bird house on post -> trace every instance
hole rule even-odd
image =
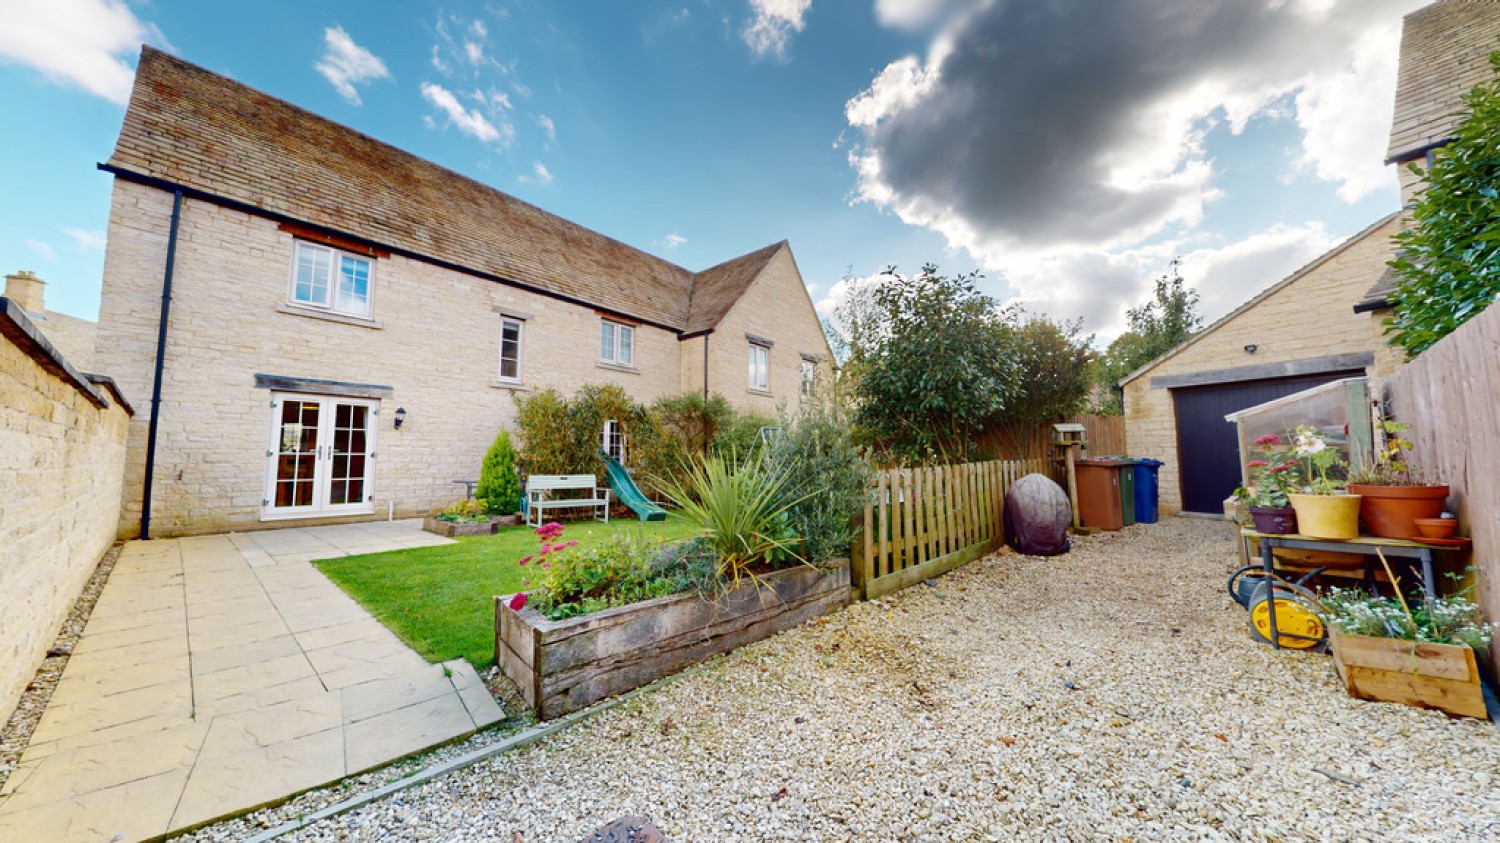
[[[1073,525],[1076,530],[1080,525],[1075,463],[1081,452],[1086,446],[1086,427],[1079,423],[1059,423],[1053,425],[1053,444],[1064,452],[1069,499],[1073,512]]]
[[[1079,423],[1059,423],[1053,425],[1053,444],[1059,446],[1077,445],[1082,446],[1086,444],[1086,429],[1084,425]]]

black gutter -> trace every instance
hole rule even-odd
[[[182,189],[176,189],[174,196],[165,264],[158,332],[157,348],[145,464],[140,529],[142,540],[150,540],[150,522],[154,472],[158,432],[169,314],[170,308],[176,245],[184,193]]]
[[[138,173],[106,163],[98,163],[97,169],[131,182],[179,194],[185,197],[281,223],[291,223],[325,234],[346,239],[364,246],[486,280],[514,287],[546,297],[595,310],[611,316],[669,331],[680,339],[686,338],[680,328],[603,306],[599,304],[526,283],[350,233],[163,179]]]
[[[1455,138],[1447,138],[1401,152],[1386,158],[1383,163],[1387,165],[1405,163],[1430,154],[1434,150],[1447,146],[1454,142]]]

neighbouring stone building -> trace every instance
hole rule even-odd
[[[788,244],[779,242],[697,274],[594,232],[477,182],[152,48],[144,47],[117,149],[102,168],[114,176],[96,361],[137,404],[130,431],[120,532],[137,534],[148,502],[151,535],[185,534],[421,514],[461,496],[498,429],[513,425],[516,395],[551,386],[567,394],[586,384],[618,384],[640,402],[688,391],[723,394],[739,406],[772,412],[782,403],[793,409],[831,354]],[[156,367],[163,287],[170,276],[170,305],[159,377]]]
[[[45,336],[47,340],[71,365],[85,371],[92,371],[97,329],[96,323],[66,314],[46,310],[45,305],[45,282],[31,271],[21,270],[5,277],[5,296],[23,311],[31,323]]]

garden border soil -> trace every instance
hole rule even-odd
[[[848,604],[851,599],[849,560],[840,559],[814,566],[802,566],[748,579],[722,596],[711,600],[692,593],[654,599],[560,621],[550,621],[532,607],[511,610],[506,596],[496,598],[496,659],[508,678],[517,686],[526,702],[542,721],[569,713],[598,700],[637,688],[695,663],[757,641]]]

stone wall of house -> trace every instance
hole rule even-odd
[[[1341,250],[1291,283],[1221,323],[1125,386],[1126,437],[1129,454],[1159,458],[1166,463],[1160,470],[1161,510],[1167,515],[1181,510],[1175,411],[1170,389],[1152,387],[1152,378],[1257,365],[1315,359],[1349,353],[1374,352],[1375,361],[1368,371],[1374,389],[1395,370],[1400,355],[1383,340],[1378,319],[1351,309],[1380,274],[1392,256],[1390,240],[1400,223],[1394,218],[1344,246]],[[1244,350],[1250,344],[1257,346],[1253,355]]]
[[[799,402],[802,354],[816,356],[825,366],[832,358],[821,325],[789,247],[779,251],[709,337],[709,388],[741,407],[774,416],[782,403],[794,413]],[[768,392],[749,388],[748,335],[770,339]],[[685,353],[702,355],[702,348],[691,341],[684,344]]]
[[[65,314],[47,311],[45,307],[45,281],[29,271],[20,270],[5,277],[5,296],[13,301],[23,310],[34,325],[41,330],[49,342],[75,369],[92,373],[97,324],[93,322]]]
[[[568,394],[589,383],[617,383],[642,403],[680,391],[682,355],[675,332],[644,325],[636,326],[634,368],[627,370],[599,364],[600,315],[595,310],[398,256],[373,261],[371,320],[356,325],[287,311],[294,239],[274,222],[200,201],[184,201],[178,242],[153,499],[153,536],[298,525],[299,521],[261,521],[271,423],[270,393],[256,386],[255,374],[379,385],[392,390],[380,402],[374,499],[374,517],[385,517],[392,502],[397,517],[422,515],[463,495],[455,480],[477,478],[483,455],[500,427],[514,428],[515,395],[550,386]],[[116,180],[104,274],[97,362],[131,395],[143,396],[132,424],[121,530],[131,536],[138,527],[158,311],[172,198],[168,192]],[[496,307],[525,315],[521,385],[498,383],[500,318]],[[393,429],[396,408],[407,410],[403,428]]]
[[[81,375],[16,306],[0,298],[0,467],[0,597],[0,717],[9,713],[47,651],[85,582],[114,539],[120,502],[128,410],[114,395]]]

